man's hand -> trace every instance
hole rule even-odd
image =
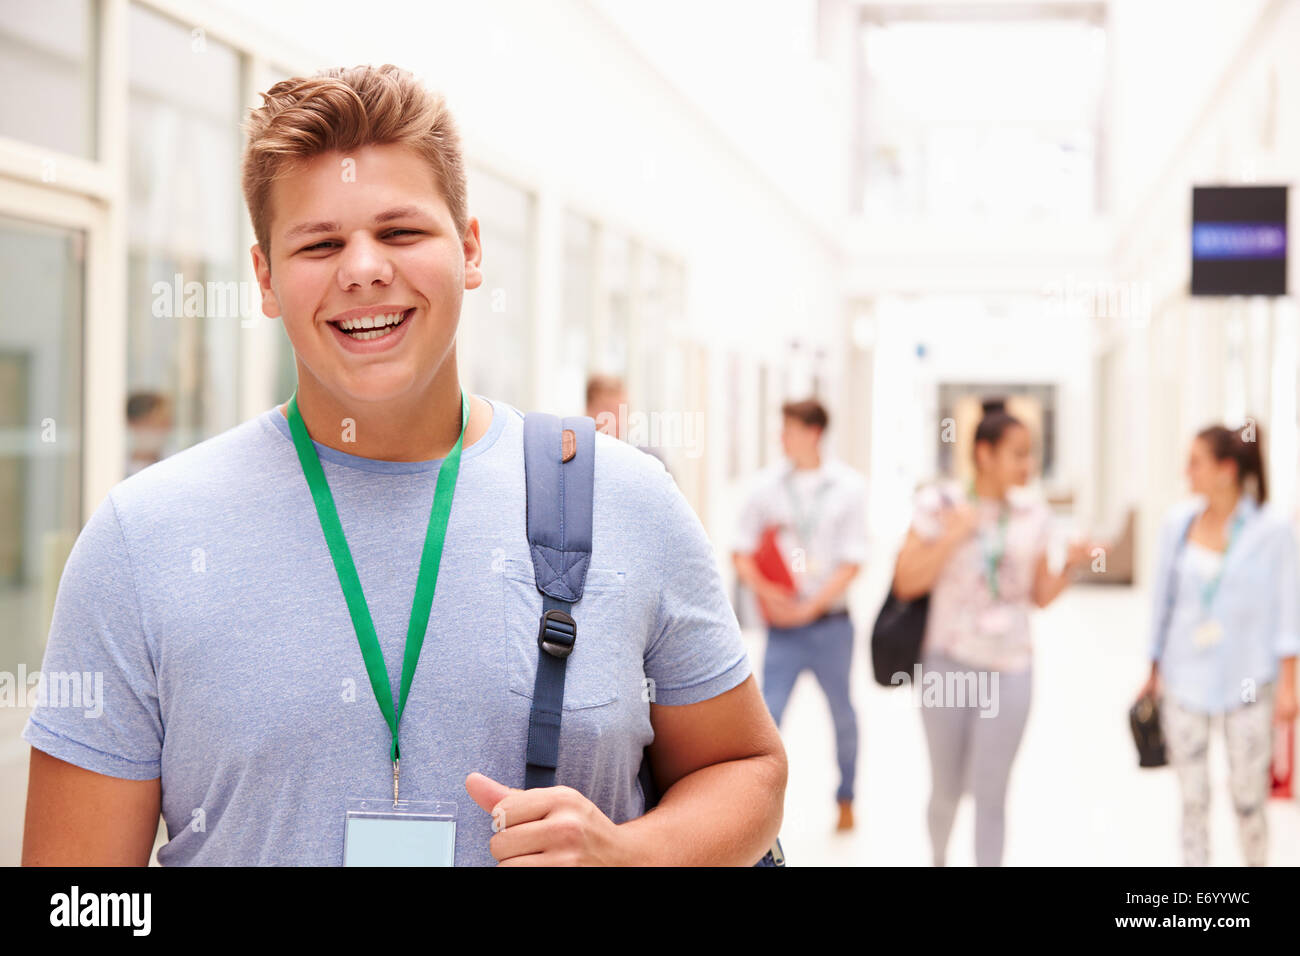
[[[477,805],[492,816],[495,833],[489,842],[490,852],[500,865],[521,866],[604,866],[629,865],[638,862],[628,845],[625,834],[593,803],[573,788],[561,786],[523,790],[508,787],[476,771],[468,775],[465,782],[466,790]]]
[[[793,628],[806,626],[822,615],[818,603],[812,600],[800,600],[786,594],[775,600],[771,600],[766,603],[767,618],[770,625],[780,628]]]

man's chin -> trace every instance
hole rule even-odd
[[[399,404],[412,397],[418,389],[415,375],[392,369],[374,368],[352,376],[342,372],[332,383],[327,384],[326,388],[339,404],[347,408],[353,407],[371,409],[388,404]]]

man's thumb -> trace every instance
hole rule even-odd
[[[465,783],[466,790],[477,805],[486,812],[491,813],[494,807],[506,796],[511,792],[511,788],[494,780],[479,772],[472,772],[467,777]]]

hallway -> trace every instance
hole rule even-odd
[[[1034,618],[1036,668],[1030,721],[1013,770],[1008,800],[1005,866],[1179,866],[1177,781],[1170,769],[1139,770],[1127,723],[1127,710],[1145,672],[1146,597],[1126,588],[1079,587]],[[858,612],[853,685],[861,737],[855,810],[858,829],[847,837],[834,834],[836,774],[829,712],[813,678],[806,672],[795,687],[782,729],[791,766],[782,839],[790,865],[929,865],[929,848],[925,825],[929,767],[919,716],[909,692],[881,689],[871,679],[869,653],[870,609]],[[1240,866],[1235,820],[1229,800],[1221,735],[1212,735],[1211,864]],[[1270,800],[1270,866],[1300,866],[1300,803]],[[949,848],[949,866],[973,866],[973,804],[968,795],[959,808]],[[763,636],[752,630],[745,633],[756,667],[761,667]]]

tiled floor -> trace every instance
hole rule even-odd
[[[1034,618],[1036,664],[1029,724],[1013,769],[1008,798],[1005,865],[1179,865],[1179,790],[1172,769],[1139,770],[1127,723],[1127,710],[1145,674],[1146,598],[1129,589],[1095,587],[1073,589]],[[836,773],[830,713],[819,688],[809,673],[800,678],[787,709],[783,733],[791,766],[782,839],[790,865],[929,865],[929,848],[925,825],[929,765],[918,712],[907,690],[879,688],[871,679],[867,644],[873,607],[859,613],[852,686],[860,731],[855,833],[834,834]],[[1212,741],[1211,863],[1240,866],[1234,815],[1229,802],[1221,737]],[[1270,801],[1271,865],[1300,865],[1300,802]],[[973,805],[967,796],[959,809],[949,846],[948,865],[973,865]],[[761,670],[763,636],[746,632],[752,657]]]

